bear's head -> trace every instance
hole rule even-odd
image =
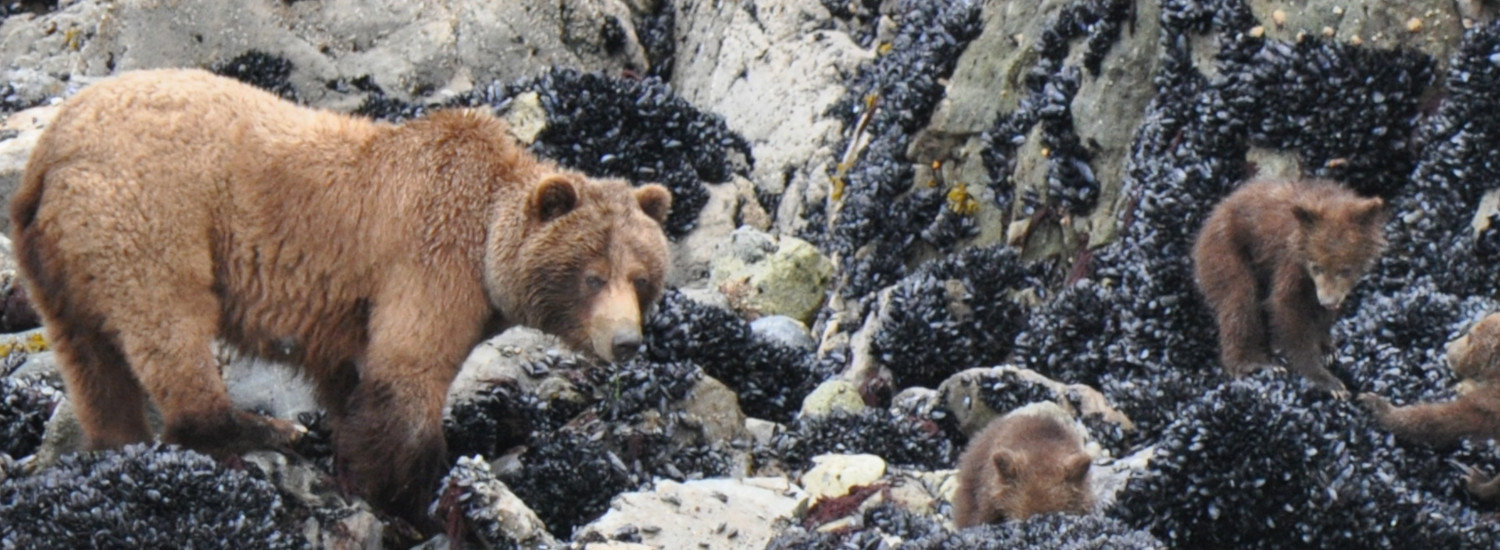
[[[1318,203],[1297,205],[1292,209],[1299,226],[1299,245],[1302,257],[1307,263],[1306,268],[1314,283],[1319,304],[1329,309],[1337,309],[1362,276],[1382,253],[1386,244],[1382,228],[1388,215],[1384,203],[1380,198],[1325,201]]]
[[[518,219],[494,219],[486,255],[486,284],[493,305],[511,322],[530,326],[562,338],[568,345],[610,361],[630,359],[643,343],[642,321],[661,296],[669,259],[668,245],[661,225],[669,213],[672,197],[666,188],[655,184],[633,187],[625,181],[591,179],[572,172],[545,172],[527,194]]]
[[[1478,384],[1490,383],[1500,377],[1500,312],[1488,315],[1473,325],[1460,337],[1449,342],[1446,347],[1446,356],[1449,366],[1466,387]]]

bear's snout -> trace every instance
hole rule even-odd
[[[623,327],[616,330],[612,339],[612,352],[614,361],[627,361],[633,358],[638,352],[642,342],[642,337],[639,331],[627,329]]]

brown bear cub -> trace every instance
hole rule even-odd
[[[1085,448],[1086,435],[1070,414],[1053,402],[1039,402],[1022,407],[992,421],[974,437],[960,458],[957,485],[953,502],[956,527],[962,528],[1011,520],[1022,520],[1033,515],[1057,512],[1088,513],[1094,504],[1088,477],[1093,460]]]
[[[1500,438],[1500,314],[1490,314],[1476,324],[1464,335],[1447,345],[1446,356],[1448,364],[1460,381],[1458,398],[1454,401],[1397,407],[1384,397],[1370,393],[1360,394],[1359,401],[1371,410],[1376,420],[1400,439],[1440,447],[1452,446],[1465,438]],[[1478,470],[1465,466],[1467,489],[1478,497],[1488,500],[1500,500],[1500,477],[1491,479]]]
[[[1332,347],[1329,331],[1338,314],[1340,304],[1382,252],[1385,246],[1383,228],[1387,215],[1382,199],[1361,197],[1332,181],[1271,181],[1246,183],[1216,206],[1198,234],[1193,253],[1195,281],[1201,293],[1217,318],[1221,363],[1231,376],[1240,377],[1272,363],[1273,349],[1285,359],[1287,366],[1342,399],[1349,397],[1343,383],[1326,369],[1324,356]]]
[[[630,356],[640,344],[642,314],[659,299],[669,252],[660,224],[669,212],[671,194],[658,184],[634,188],[621,181],[596,181],[539,161],[513,141],[502,122],[483,110],[448,110],[397,126],[303,108],[239,82],[192,69],[133,72],[89,87],[65,103],[33,151],[11,210],[21,271],[58,354],[68,393],[92,450],[151,439],[144,408],[148,397],[158,404],[166,421],[162,440],[223,457],[254,449],[284,449],[297,432],[295,425],[233,409],[211,345],[217,338],[248,352],[297,365],[316,385],[318,399],[331,415],[340,474],[376,506],[420,522],[445,463],[442,411],[447,390],[465,356],[484,335],[517,323],[536,327],[607,360]]]

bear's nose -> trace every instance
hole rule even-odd
[[[612,341],[612,346],[613,360],[617,362],[627,361],[634,357],[639,350],[642,340],[640,333],[638,331],[622,329],[615,332]]]

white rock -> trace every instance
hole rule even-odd
[[[846,495],[853,487],[869,485],[878,481],[885,475],[887,466],[884,460],[878,456],[867,454],[845,455],[827,454],[813,457],[814,467],[810,469],[799,478],[799,483],[812,499],[816,500],[840,497]]]
[[[800,413],[801,417],[808,418],[825,416],[837,412],[856,413],[865,407],[865,403],[858,390],[856,385],[840,378],[823,382],[804,398]]]
[[[666,479],[656,480],[654,490],[621,494],[612,501],[610,509],[604,516],[578,530],[574,538],[579,541],[593,534],[607,536],[631,525],[639,529],[642,543],[655,549],[683,549],[702,548],[702,542],[715,549],[761,549],[779,532],[775,524],[777,519],[790,518],[804,496],[800,490],[782,478],[753,478],[737,479],[713,478],[680,483]]]
[[[34,148],[43,130],[57,111],[57,107],[45,106],[20,111],[12,114],[0,124],[0,204],[9,204],[11,197],[19,185],[31,152]],[[0,231],[8,235],[10,230],[9,208],[0,208]],[[4,264],[0,265],[0,269],[15,269],[9,250],[9,238],[5,242],[6,251]]]
[[[82,0],[40,17],[20,16],[7,18],[0,30],[0,77],[25,68],[44,73],[42,97],[59,94],[68,77],[109,75],[122,70],[169,67],[206,67],[257,50],[284,58],[295,64],[290,79],[303,98],[314,105],[351,108],[361,101],[364,92],[330,90],[325,83],[368,76],[393,97],[416,100],[440,90],[464,89],[474,82],[509,81],[560,66],[617,73],[624,69],[644,70],[649,64],[634,34],[629,6],[621,0],[564,0],[556,2],[493,2],[485,0],[439,0],[415,3],[398,0],[333,0],[289,3],[278,0],[201,0],[190,2],[102,2]],[[618,49],[607,48],[603,30],[612,25],[624,31],[624,40]]]
[[[818,29],[818,24],[831,18],[819,3],[800,0],[774,0],[755,2],[695,2],[680,6],[676,19],[679,55],[673,85],[683,97],[702,109],[723,115],[728,126],[752,144],[756,159],[751,179],[761,191],[785,195],[777,217],[777,232],[789,235],[802,223],[798,214],[806,202],[823,200],[822,188],[827,186],[826,170],[833,165],[843,123],[824,114],[845,94],[844,84],[860,65],[874,58],[873,52],[861,48],[843,32]]]

